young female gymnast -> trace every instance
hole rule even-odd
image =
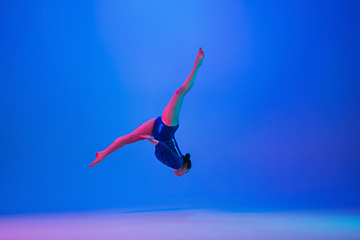
[[[192,70],[182,85],[173,95],[170,101],[165,108],[161,116],[153,118],[142,124],[132,132],[116,139],[109,147],[102,151],[96,153],[96,158],[89,167],[92,167],[102,161],[106,156],[128,144],[146,139],[155,145],[155,154],[157,159],[174,170],[176,176],[181,177],[190,170],[191,167],[190,154],[182,155],[175,139],[174,134],[179,126],[179,114],[185,95],[192,87],[194,83],[198,68],[202,65],[204,54],[201,48],[200,48]]]

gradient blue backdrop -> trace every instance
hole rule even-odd
[[[244,209],[360,208],[360,110],[359,84],[360,76],[360,1],[210,1],[96,1],[0,1],[0,131],[0,214],[55,211],[77,211],[101,209],[136,208],[150,209],[188,207],[234,207]],[[192,153],[193,171],[181,178],[176,177],[171,170],[156,160],[153,145],[146,141],[127,146],[110,156],[96,167],[89,169],[88,165],[94,160],[96,151],[103,150],[116,138],[131,131],[141,123],[160,114],[174,92],[186,78],[191,69],[200,45],[206,54],[194,86],[185,99],[180,117],[180,127],[176,135],[181,151]]]

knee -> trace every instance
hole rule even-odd
[[[190,89],[187,87],[182,86],[181,88],[180,86],[180,88],[176,90],[175,94],[177,94],[181,96],[181,95],[185,95]]]

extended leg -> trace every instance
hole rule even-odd
[[[203,58],[204,58],[204,54],[201,48],[200,48],[198,52],[197,58],[196,58],[194,66],[192,70],[182,85],[173,95],[170,101],[167,105],[163,111],[162,117],[162,121],[163,121],[165,125],[171,126],[175,126],[179,124],[179,114],[183,101],[184,98],[186,94],[192,87],[195,81],[196,76],[198,68],[201,66]]]
[[[145,139],[137,137],[140,135],[152,135],[153,128],[154,122],[156,118],[153,118],[142,124],[132,132],[126,135],[122,136],[118,138],[108,147],[104,150],[96,153],[96,158],[91,164],[89,167],[91,167],[101,162],[106,156],[128,144],[134,143]]]

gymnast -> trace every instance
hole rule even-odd
[[[139,126],[132,132],[118,138],[108,147],[104,150],[96,153],[96,159],[91,163],[89,167],[92,167],[102,161],[106,156],[128,144],[143,140],[148,140],[155,145],[155,155],[157,159],[167,166],[172,168],[177,176],[181,177],[190,170],[191,167],[190,154],[182,155],[175,139],[174,135],[179,126],[179,114],[185,95],[192,87],[195,81],[198,68],[202,65],[204,54],[200,47],[192,70],[180,88],[176,90],[171,99],[163,111],[162,116],[156,117],[149,120]]]

